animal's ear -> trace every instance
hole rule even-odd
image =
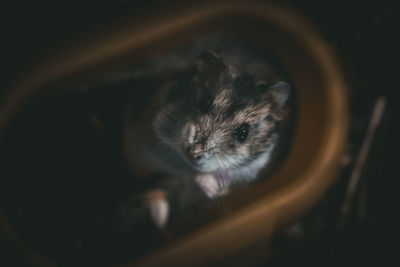
[[[226,67],[222,60],[217,56],[214,54],[210,52],[203,52],[198,58],[196,64],[198,72],[200,82],[205,83],[205,85],[214,85],[218,83],[221,79],[221,77]]]
[[[261,91],[266,91],[266,92],[273,100],[277,105],[278,107],[282,107],[285,104],[289,97],[291,89],[290,85],[286,82],[280,81],[271,85],[267,85],[265,82],[261,82],[257,84],[257,88]]]

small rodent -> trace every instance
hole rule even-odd
[[[276,147],[279,137],[278,123],[285,117],[285,106],[291,90],[290,85],[283,81],[273,81],[255,80],[251,73],[247,73],[238,66],[227,65],[222,58],[212,52],[204,52],[194,60],[190,67],[165,79],[141,116],[136,118],[131,106],[126,113],[124,145],[126,157],[136,175],[144,177],[160,174],[167,180],[179,177],[193,181],[209,199],[227,193],[235,183],[247,183],[254,180],[261,169],[268,165]],[[150,206],[155,222],[160,226],[165,225],[168,215],[168,189],[164,189],[164,194],[158,194]],[[150,190],[149,195],[154,195]]]

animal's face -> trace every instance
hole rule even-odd
[[[275,125],[279,117],[279,112],[286,101],[289,93],[289,84],[280,82],[268,87],[265,82],[255,82],[251,76],[245,73],[241,74],[236,74],[217,57],[209,53],[205,53],[200,58],[198,64],[198,70],[193,79],[191,85],[192,95],[180,103],[187,108],[175,109],[171,108],[171,112],[187,112],[187,114],[170,114],[162,117],[182,120],[174,131],[174,138],[169,140],[184,156],[193,167],[201,172],[213,172],[244,167],[254,161],[266,151],[268,147],[276,141]]]

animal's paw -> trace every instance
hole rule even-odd
[[[146,196],[147,201],[150,212],[151,217],[155,223],[159,228],[164,228],[168,220],[169,214],[169,206],[165,191],[161,190],[152,190],[147,193]]]
[[[214,175],[210,174],[198,174],[195,179],[197,183],[203,191],[209,198],[213,198],[217,196],[223,195],[228,192],[226,191],[228,190],[221,190],[220,186],[217,179]]]

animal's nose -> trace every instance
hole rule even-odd
[[[187,148],[187,154],[189,158],[189,159],[197,161],[201,159],[203,156],[204,155],[200,145],[196,144],[198,145],[194,145]]]

